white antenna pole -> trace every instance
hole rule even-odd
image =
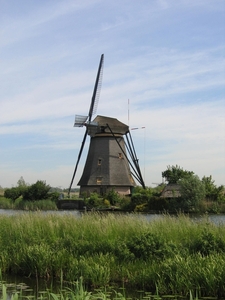
[[[129,125],[129,98],[128,100],[128,127]]]
[[[144,182],[145,180],[145,165],[146,151],[146,130],[144,126]]]

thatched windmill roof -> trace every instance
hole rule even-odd
[[[122,135],[126,134],[129,130],[129,126],[121,122],[115,118],[103,116],[98,115],[91,123],[88,127],[88,134],[92,136],[94,136],[97,134],[110,134],[111,136],[111,131],[112,131],[114,135]]]
[[[166,198],[176,198],[181,196],[180,190],[180,186],[177,184],[169,184],[165,186],[162,192],[161,197]]]

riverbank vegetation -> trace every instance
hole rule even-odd
[[[82,276],[85,285],[93,288],[111,286],[115,285],[127,288],[140,289],[154,293],[157,289],[161,295],[170,294],[188,295],[190,291],[202,296],[225,297],[225,224],[214,225],[206,218],[200,222],[194,221],[183,215],[177,217],[165,216],[149,223],[142,215],[131,214],[117,215],[113,214],[87,213],[78,218],[68,215],[58,216],[51,214],[42,214],[38,213],[27,213],[17,216],[0,216],[0,268],[3,273],[18,274],[24,276],[42,277],[47,279],[52,278],[73,282]]]
[[[60,194],[57,192],[51,192],[51,187],[44,181],[39,180],[35,183],[31,185],[25,183],[25,182],[22,176],[18,181],[18,182],[16,187],[8,188],[1,191],[0,198],[0,208],[8,209],[29,210],[57,210],[57,202]]]
[[[175,213],[179,212],[190,213],[225,213],[225,189],[222,185],[217,187],[211,176],[207,177],[205,176],[201,179],[191,171],[184,170],[177,166],[168,166],[166,170],[162,172],[162,176],[168,184],[163,183],[154,188],[150,187],[144,188],[138,186],[134,188],[131,195],[126,196],[122,196],[116,193],[113,188],[104,195],[100,195],[96,193],[84,193],[79,197],[79,193],[75,193],[68,199],[66,191],[63,195],[61,191],[61,199],[74,200],[82,200],[86,209],[95,209],[99,210],[106,209],[114,209],[126,211],[145,212],[152,212],[159,213],[164,212]],[[30,210],[53,210],[57,209],[57,203],[60,197],[59,190],[51,188],[45,181],[38,181],[31,185],[27,184],[22,176],[18,181],[17,186],[5,189],[0,196],[0,208],[8,208]]]
[[[149,188],[135,187],[130,198],[128,197],[121,197],[112,190],[103,197],[99,197],[97,194],[83,195],[86,206],[92,208],[108,206],[114,205],[121,209],[126,211],[145,212],[153,212],[157,213],[162,212],[177,213],[175,212],[196,213],[225,213],[225,189],[222,185],[218,187],[216,186],[212,176],[207,177],[205,176],[201,179],[191,171],[183,170],[181,167],[177,166],[168,166],[166,170],[162,172],[162,179],[163,177],[168,184],[162,183],[154,188]],[[167,189],[169,193],[164,192]]]
[[[6,197],[0,195],[0,209],[11,209],[18,210],[33,211],[44,210],[42,211],[53,210],[58,210],[56,201],[52,201],[51,199],[40,200],[34,201],[26,201],[21,198],[18,198],[14,203],[11,199],[5,198]]]

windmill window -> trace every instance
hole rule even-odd
[[[121,160],[123,158],[122,153],[118,153],[118,156]]]
[[[97,183],[97,184],[101,184],[102,182],[102,178],[101,177],[97,177],[97,181],[96,179]]]
[[[101,165],[102,163],[102,159],[98,159],[98,165]]]

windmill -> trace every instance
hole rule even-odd
[[[134,178],[145,188],[134,146],[129,129],[129,126],[114,118],[99,115],[92,121],[92,117],[96,112],[101,87],[103,70],[104,54],[102,54],[100,60],[89,111],[87,116],[76,115],[74,126],[77,127],[81,127],[85,126],[86,128],[79,153],[70,185],[68,195],[70,193],[86,140],[88,134],[90,137],[90,143],[85,165],[83,171],[83,173],[78,183],[80,187],[80,196],[84,191],[88,194],[95,192],[102,195],[113,189],[120,194],[125,195],[130,194],[132,189],[136,185]]]

